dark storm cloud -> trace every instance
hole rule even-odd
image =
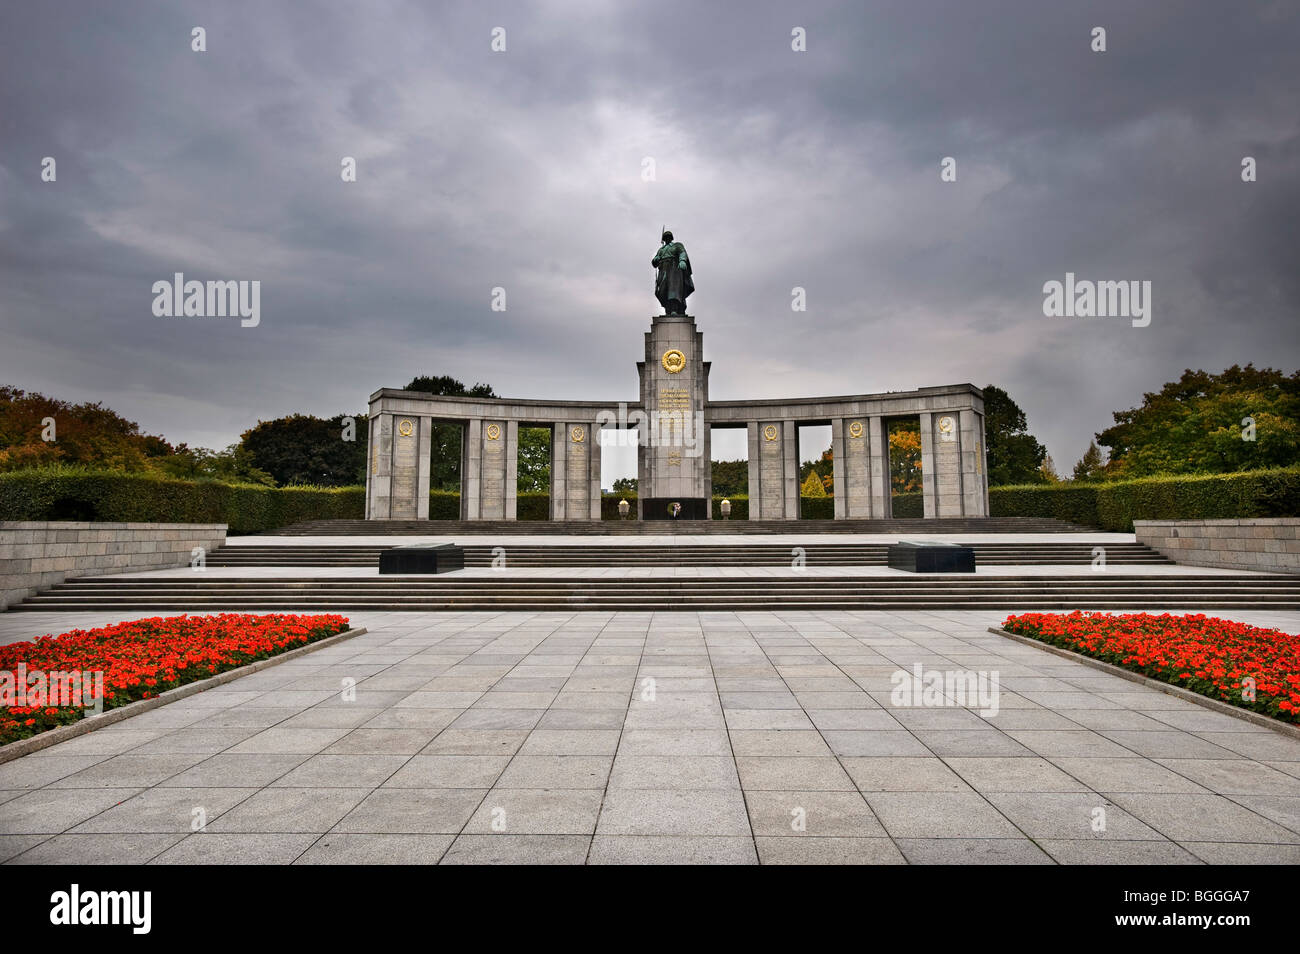
[[[1017,398],[1064,470],[1116,411],[1190,366],[1216,370],[1238,361],[1296,368],[1297,218],[1300,214],[1299,29],[1295,3],[954,3],[577,3],[515,4],[59,3],[7,5],[0,26],[0,381],[76,400],[100,400],[170,438],[219,447],[261,417],[361,410],[370,390],[444,372],[518,396],[633,399],[640,337],[654,309],[649,264],[660,224],[669,224],[692,252],[698,290],[691,306],[705,335],[715,398],[832,394],[965,382],[1001,384]],[[1043,318],[1041,286],[1071,270],[1081,278],[1151,280],[1156,291],[1152,325]],[[196,278],[261,280],[262,324],[153,318],[150,285],[179,271]],[[1240,182],[1241,156],[1259,158],[1259,183]],[[1089,30],[1107,27],[1109,52],[1089,52]],[[340,157],[358,158],[359,182],[340,181]],[[40,159],[57,157],[58,183],[39,182]],[[958,159],[958,182],[939,182],[941,157]],[[508,52],[489,52],[492,27],[507,28]],[[793,26],[808,29],[808,53],[790,52]],[[188,49],[193,26],[207,28],[208,53]],[[794,285],[807,288],[809,311],[790,312]],[[488,309],[493,287],[507,289],[508,311]],[[656,160],[656,182],[640,178],[645,156]]]

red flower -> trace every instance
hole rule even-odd
[[[145,619],[0,646],[0,671],[15,672],[21,663],[30,671],[103,673],[105,708],[112,708],[159,693],[218,672],[223,672],[347,630],[348,618],[339,615],[219,614]],[[77,721],[83,714],[81,707],[0,707],[0,744]],[[35,714],[40,718],[14,719]]]
[[[1119,615],[1076,612],[1068,614],[1021,614],[1008,617],[1003,626],[1011,631],[1097,658],[1238,706],[1261,712],[1290,723],[1300,723],[1300,696],[1289,688],[1300,685],[1300,636],[1197,614],[1179,616],[1140,614]],[[1253,695],[1245,690],[1252,684]]]

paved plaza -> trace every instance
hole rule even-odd
[[[741,863],[1294,863],[1300,860],[1300,741],[988,632],[1005,613],[947,612],[354,614],[370,632],[0,766],[0,856],[9,863],[692,862]],[[982,717],[978,704],[906,707],[891,705],[892,674],[919,664],[926,671],[997,672],[1001,688],[996,715]],[[105,623],[108,618],[63,614],[5,614],[6,638]],[[1296,631],[1296,613],[1226,613],[1242,621]]]

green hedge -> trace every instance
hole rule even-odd
[[[550,520],[550,494],[530,492],[517,494],[517,520]]]
[[[1300,516],[1300,469],[1276,469],[1217,475],[1145,478],[1137,480],[1098,485],[1097,498],[1098,526],[1108,530],[1129,531],[1135,519],[1225,519],[1259,517]]]
[[[992,487],[989,492],[990,512],[994,517],[1015,516],[1051,518],[1110,531],[1132,532],[1134,519],[1225,519],[1300,515],[1300,467],[1226,474],[1162,476],[1114,482],[1041,484]],[[894,517],[922,517],[922,501],[920,493],[893,496]]]
[[[460,520],[460,494],[454,491],[430,490],[429,520]]]
[[[1098,510],[1098,484],[1083,484],[1064,483],[1058,484],[1013,485],[989,488],[990,515],[1001,517],[1029,517],[1052,518],[1081,525],[1097,527],[1101,526]]]
[[[627,500],[630,506],[628,520],[637,520],[637,497],[636,493],[625,494],[602,493],[601,504],[601,520],[621,520],[618,510],[618,504],[620,500]]]
[[[814,497],[800,496],[800,519],[817,520],[834,520],[834,496],[828,496]]]
[[[909,518],[920,518],[924,517],[923,508],[923,495],[919,492],[894,494],[891,501],[891,512],[893,517],[898,519]]]
[[[1085,484],[1028,485],[990,488],[990,509],[992,516],[1021,516],[1050,517],[1111,531],[1130,532],[1136,519],[1227,519],[1300,515],[1300,469],[1276,469],[1227,474],[1148,477],[1134,480]]]
[[[454,491],[430,490],[429,520],[460,520],[460,494]],[[549,493],[523,493],[517,495],[517,520],[546,520],[550,519],[549,508]]]
[[[267,487],[256,485],[232,485],[209,481],[188,481],[148,475],[60,468],[0,472],[0,520],[84,520],[110,522],[228,523],[232,534],[253,533],[311,519],[361,519],[364,515],[364,488]]]
[[[146,475],[56,467],[0,473],[0,520],[73,520],[209,523],[227,523],[232,534],[255,533],[309,520],[363,518],[364,488],[271,487],[182,480]],[[1219,475],[1156,477],[1108,483],[1007,486],[990,489],[991,515],[1045,517],[1116,531],[1131,531],[1134,519],[1213,519],[1300,515],[1300,467]],[[430,520],[456,520],[460,514],[459,493],[430,491]],[[527,493],[518,496],[517,517],[521,520],[549,519],[549,494]],[[805,519],[833,519],[834,499],[801,497],[801,513]],[[894,495],[892,504],[895,517],[922,517],[921,494]],[[636,495],[602,495],[602,519],[618,519],[617,500],[626,499],[635,506]],[[748,520],[748,496],[732,495],[732,520]],[[712,498],[713,519],[721,519],[720,497]]]
[[[720,505],[723,499],[728,499],[732,505],[729,520],[749,520],[749,503],[748,496],[739,494],[726,497],[718,496],[712,497],[711,508],[712,519],[722,520]]]

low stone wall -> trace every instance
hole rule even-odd
[[[0,611],[38,591],[72,577],[189,565],[193,547],[202,547],[209,552],[225,543],[227,524],[47,522],[39,521],[0,521]]]
[[[1246,519],[1178,520],[1134,521],[1136,540],[1158,550],[1177,563],[1198,566],[1277,572],[1300,573],[1300,518],[1250,518]]]

